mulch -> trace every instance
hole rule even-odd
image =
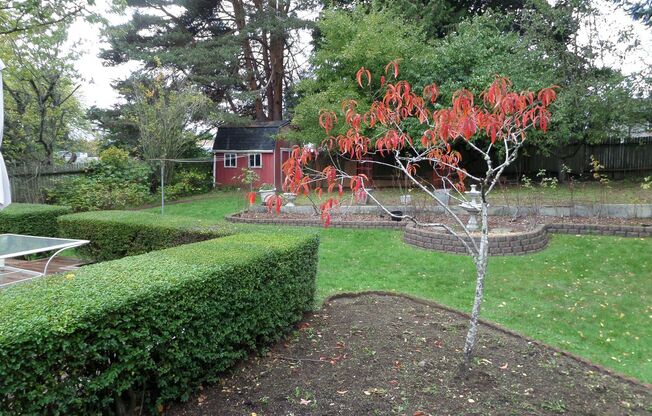
[[[332,298],[318,311],[308,316],[294,332],[261,356],[253,357],[227,374],[218,385],[206,387],[186,403],[174,403],[166,413],[175,416],[204,415],[413,415],[652,415],[652,390],[649,386],[612,374],[593,365],[491,325],[482,325],[474,359],[470,368],[460,366],[468,319],[461,314],[428,302],[401,296],[376,293]]]

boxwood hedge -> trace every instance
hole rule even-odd
[[[64,237],[90,240],[91,243],[78,249],[81,254],[92,258],[98,261],[106,261],[179,245],[234,234],[234,229],[231,225],[218,223],[200,219],[168,215],[162,216],[158,214],[138,211],[95,211],[66,215],[58,218],[60,236]]]
[[[75,272],[48,277],[0,290],[0,415],[47,414],[51,415],[137,413],[141,403],[145,403],[143,413],[161,411],[161,406],[173,400],[184,399],[202,383],[216,381],[221,373],[257,346],[277,339],[312,306],[317,262],[318,237],[311,235],[296,236],[252,233],[201,242],[83,267]]]
[[[57,236],[57,217],[72,213],[71,207],[53,205],[18,203],[13,203],[6,208],[0,211],[0,233],[10,233],[52,237]]]

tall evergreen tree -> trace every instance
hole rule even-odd
[[[145,69],[164,68],[173,74],[185,76],[189,82],[198,86],[214,103],[237,114],[252,116],[257,120],[280,120],[283,116],[283,94],[287,84],[295,77],[298,31],[310,23],[298,17],[299,11],[311,7],[310,0],[229,0],[128,0],[127,5],[137,9],[128,23],[107,29],[110,47],[100,55],[110,64],[118,64],[131,60],[143,61]]]

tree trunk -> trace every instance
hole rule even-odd
[[[232,2],[236,26],[239,32],[243,37],[243,45],[244,63],[247,73],[247,77],[248,87],[251,92],[258,92],[259,88],[256,76],[256,63],[250,41],[244,34],[246,26],[246,12],[242,1],[238,0],[233,0]],[[257,121],[265,121],[267,118],[264,111],[262,100],[259,93],[254,100],[255,116]]]
[[[470,326],[468,331],[464,348],[464,362],[467,366],[470,362],[477,339],[478,320],[484,293],[484,280],[486,273],[488,261],[488,206],[486,201],[482,201],[482,206],[481,210],[482,216],[481,239],[480,243],[479,254],[476,260],[476,269],[477,273],[475,295],[473,307],[471,315]]]
[[[277,23],[270,33],[270,53],[271,75],[272,79],[268,93],[271,93],[271,105],[269,109],[269,115],[271,120],[282,120],[283,114],[282,115],[284,69],[285,34],[281,28],[281,21]],[[275,12],[277,19],[283,19],[286,15],[285,9],[283,1],[269,0],[270,9]]]

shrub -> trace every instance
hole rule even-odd
[[[58,220],[61,237],[90,240],[90,244],[81,247],[77,249],[82,255],[88,256],[98,261],[105,261],[148,252],[187,243],[195,242],[233,234],[235,229],[227,224],[220,224],[210,221],[186,217],[165,215],[136,211],[95,211],[62,216]]]
[[[72,208],[64,206],[37,204],[13,203],[0,212],[0,233],[10,233],[52,237],[57,236],[57,217],[72,213]]]
[[[75,212],[92,211],[103,209],[121,209],[140,206],[147,202],[150,196],[148,187],[142,184],[126,183],[120,184],[117,182],[102,180],[95,180],[83,177],[67,181],[64,187],[59,187],[57,191],[49,192],[48,195],[50,200],[68,204],[72,207]]]
[[[75,212],[108,209],[121,209],[139,206],[150,200],[149,185],[150,167],[143,162],[131,160],[123,160],[121,152],[125,152],[118,149],[112,150],[108,149],[101,153],[102,161],[96,164],[84,175],[63,180],[52,189],[46,190],[48,201],[67,205],[72,207]]]
[[[128,165],[130,160],[129,153],[125,150],[116,147],[112,146],[100,152],[99,156],[100,160],[103,164],[109,165],[117,167],[124,167]]]
[[[75,272],[47,277],[0,291],[0,390],[0,415],[34,414],[104,414],[124,411],[130,401],[137,405],[143,400],[151,414],[171,400],[184,400],[202,383],[217,381],[220,374],[257,347],[276,340],[312,306],[315,287],[318,240],[316,236],[295,236],[272,234],[243,234],[187,245],[84,267]],[[133,406],[125,412],[139,413]]]
[[[165,186],[165,191],[166,199],[174,200],[184,196],[188,196],[208,192],[212,187],[212,177],[210,173],[202,172],[195,170],[179,171],[175,176],[175,182],[170,186]]]

